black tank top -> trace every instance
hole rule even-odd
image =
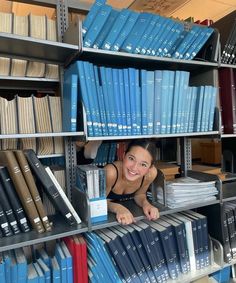
[[[113,188],[114,188],[117,182],[118,178],[118,170],[117,166],[113,163],[110,163],[115,167],[117,174],[116,179],[111,189],[111,190],[107,196],[107,199],[114,200],[122,201],[129,200],[134,198],[135,193],[125,194],[117,194],[113,192]],[[140,189],[142,187],[144,179],[144,176],[143,176],[140,187],[137,189]]]

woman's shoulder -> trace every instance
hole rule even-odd
[[[121,167],[122,163],[121,161],[115,161],[115,162],[107,164],[104,168],[106,170],[107,178],[111,179],[115,179],[117,176],[117,170],[119,171]]]
[[[149,173],[148,174],[148,181],[153,182],[157,175],[157,170],[155,166],[152,166],[150,169]]]

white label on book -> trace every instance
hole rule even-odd
[[[92,219],[92,217],[96,217],[100,216],[107,215],[107,200],[105,199],[101,199],[103,200],[90,200],[91,217]]]
[[[41,219],[44,221],[48,221],[48,217],[46,216]]]
[[[20,218],[20,223],[23,224],[27,222],[26,218],[25,217],[21,219]]]
[[[2,224],[1,225],[2,228],[8,227],[8,223],[7,222]]]
[[[70,213],[68,213],[65,215],[67,219],[68,218],[69,218],[73,215]]]
[[[38,217],[34,219],[34,221],[35,223],[40,222],[40,218]]]
[[[18,222],[14,221],[9,223],[11,224],[9,225],[13,226],[17,224],[17,223]]]

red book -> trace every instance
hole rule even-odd
[[[88,283],[88,274],[87,257],[87,245],[85,240],[81,235],[77,235],[79,241],[81,245],[82,261],[83,278],[83,283]]]
[[[231,68],[220,68],[219,73],[219,78],[220,96],[221,112],[223,128],[223,132],[226,134],[235,134],[236,132],[236,97],[235,86],[233,69]]]
[[[201,25],[211,26],[213,23],[214,22],[210,19],[206,19],[200,22]]]
[[[72,256],[73,260],[73,282],[76,283],[83,283],[82,268],[82,262],[81,249],[81,245],[76,236],[70,236],[72,237],[67,237],[63,238],[63,240],[67,246]]]

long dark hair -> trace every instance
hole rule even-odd
[[[125,154],[129,152],[130,151],[132,147],[139,146],[147,150],[151,156],[152,157],[152,161],[151,164],[153,165],[155,163],[156,159],[156,145],[154,143],[147,139],[135,139],[137,140],[133,140],[129,143],[125,152]]]

